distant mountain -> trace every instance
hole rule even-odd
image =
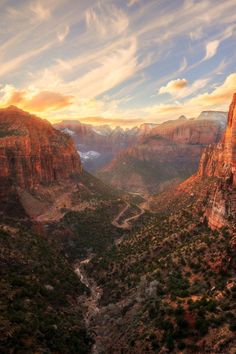
[[[214,120],[221,122],[224,127],[226,126],[227,118],[227,112],[219,111],[203,111],[197,118],[197,119],[202,120]]]
[[[82,162],[85,169],[93,172],[102,167],[109,162],[123,149],[133,145],[138,140],[141,135],[147,135],[157,124],[145,123],[138,127],[124,129],[118,126],[113,129],[108,125],[103,125],[95,126],[81,123],[77,120],[65,120],[57,124],[54,127],[71,136],[75,142],[78,150],[82,157]]]
[[[135,192],[152,193],[160,191],[187,178],[194,173],[197,169],[202,150],[206,146],[217,142],[220,140],[226,124],[226,114],[221,112],[211,112],[207,114],[203,112],[197,119],[186,119],[183,115],[175,120],[168,121],[153,128],[144,136],[140,135],[138,141],[130,147],[121,151],[113,160],[98,173],[98,176],[104,180],[119,188]]]

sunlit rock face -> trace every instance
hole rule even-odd
[[[233,100],[230,106],[228,118],[228,122],[226,131],[223,142],[224,150],[224,164],[223,168],[226,168],[227,173],[228,173],[230,178],[232,178],[232,183],[235,187],[236,185],[236,94],[234,94]]]
[[[198,173],[202,177],[217,177],[218,179],[216,189],[210,194],[209,203],[206,213],[209,224],[212,228],[219,228],[224,226],[233,220],[235,220],[236,214],[236,94],[234,94],[232,102],[229,109],[227,125],[226,131],[220,143],[216,146],[209,146],[204,152],[201,159]]]
[[[15,107],[12,106],[8,108],[0,110],[0,192],[1,196],[6,195],[9,190],[13,187],[18,187],[29,190],[37,188],[40,184],[47,185],[69,178],[72,173],[81,173],[81,164],[79,155],[76,150],[73,141],[69,136],[58,131],[52,127],[50,123],[27,113]]]
[[[226,118],[223,112],[222,112],[220,121],[218,118],[217,112],[211,112],[211,115],[207,114],[203,114],[203,111],[197,119],[191,119],[187,120],[184,116],[179,117],[179,119],[172,121],[168,121],[164,123],[153,129],[150,133],[151,136],[159,135],[168,139],[174,142],[182,144],[201,145],[206,145],[217,142],[221,136],[224,129],[225,128]]]
[[[187,178],[197,171],[200,157],[204,148],[209,144],[216,144],[221,139],[226,123],[226,116],[224,112],[206,112],[195,119],[188,119],[182,116],[175,120],[168,121],[153,128],[145,135],[141,135],[137,143],[130,147],[121,151],[112,161],[112,162],[103,168],[99,174],[101,178],[118,188],[125,189],[129,191],[147,193],[155,193],[160,192]]]

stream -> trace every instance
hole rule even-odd
[[[86,313],[85,314],[85,322],[88,332],[90,332],[95,342],[92,347],[91,354],[99,354],[96,343],[96,333],[92,329],[94,326],[94,321],[96,316],[98,316],[100,309],[98,305],[100,299],[102,295],[102,289],[96,285],[93,279],[90,279],[87,275],[84,269],[84,265],[89,263],[93,257],[91,255],[90,257],[81,261],[76,263],[75,268],[75,272],[79,278],[82,283],[90,290],[90,296],[82,296],[81,299],[85,308]]]
[[[76,262],[74,269],[76,274],[80,280],[90,291],[90,295],[83,295],[79,298],[80,302],[84,308],[85,316],[84,314],[85,323],[87,330],[90,334],[94,341],[94,343],[91,350],[91,354],[98,354],[103,352],[103,343],[104,339],[109,337],[110,333],[110,329],[106,322],[106,315],[112,312],[109,306],[105,307],[100,307],[99,304],[102,294],[102,288],[97,285],[94,279],[88,277],[84,266],[90,262],[94,256],[94,254],[90,254],[88,258]],[[119,224],[119,219],[127,209],[131,206],[127,203],[125,207],[113,221],[112,224],[117,227],[126,229],[132,226],[128,223],[131,221],[136,221],[145,211],[142,203],[138,206],[140,210],[138,214],[128,218],[124,220],[122,224]],[[121,303],[111,304],[113,307],[112,313],[113,312],[120,312],[124,305],[122,301]],[[122,236],[114,241],[115,245],[119,245],[123,240],[123,236]]]

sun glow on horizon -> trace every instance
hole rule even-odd
[[[195,0],[165,1],[124,1],[112,0],[108,3],[104,1],[48,0],[9,0],[0,4],[0,16],[2,27],[0,42],[1,47],[0,64],[0,108],[13,105],[54,122],[58,122],[65,119],[77,119],[89,124],[105,124],[128,127],[139,125],[144,122],[158,123],[184,115],[188,117],[198,116],[202,110],[216,109],[226,111],[236,88],[236,74],[234,65],[236,53],[235,43],[236,27],[235,0],[218,1],[200,2]]]

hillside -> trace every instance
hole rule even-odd
[[[86,331],[82,310],[82,306],[78,302],[78,297],[86,294],[87,290],[84,285],[80,282],[67,261],[61,254],[59,249],[49,243],[46,239],[35,232],[29,231],[29,224],[23,225],[17,221],[6,224],[1,223],[0,230],[1,258],[0,256],[1,268],[0,290],[1,295],[0,338],[0,353],[69,353],[89,353],[92,342]]]

